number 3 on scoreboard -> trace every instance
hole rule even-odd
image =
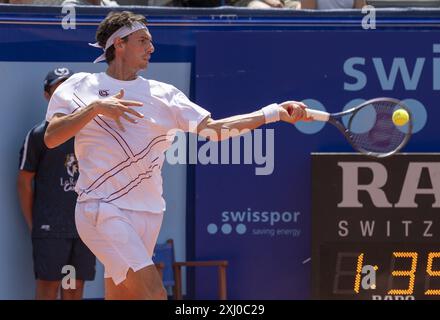
[[[412,258],[411,265],[411,269],[406,271],[398,270],[393,270],[390,276],[389,281],[389,288],[392,288],[393,277],[402,277],[409,276],[409,285],[408,289],[404,290],[400,289],[390,289],[387,294],[394,295],[411,295],[414,291],[415,275],[417,264],[418,254],[415,252],[393,252],[392,267],[390,268],[394,269],[396,258]]]

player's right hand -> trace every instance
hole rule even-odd
[[[142,114],[129,107],[132,106],[136,107],[144,105],[143,103],[138,101],[130,100],[123,100],[124,92],[121,88],[120,92],[113,96],[103,99],[98,100],[94,102],[94,109],[97,115],[100,114],[113,119],[121,130],[125,132],[125,129],[121,122],[121,117],[132,123],[137,123],[137,120],[127,115],[129,113],[139,118],[143,118],[145,116]]]
[[[280,119],[283,121],[293,124],[299,121],[311,121],[312,119],[308,117],[307,116],[306,110],[304,110],[308,107],[303,103],[298,101],[286,101],[280,104]]]

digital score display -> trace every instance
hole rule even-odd
[[[320,272],[319,279],[329,279],[321,282],[319,298],[324,299],[416,299],[423,299],[440,298],[440,251],[438,246],[430,246],[426,248],[423,244],[410,246],[398,244],[382,245],[379,251],[377,245],[365,245],[361,243],[353,243],[346,247],[335,244],[328,244],[321,247],[322,258],[320,263],[323,267]],[[364,251],[349,251],[360,247]],[[333,268],[325,268],[325,266],[333,266]]]
[[[354,299],[391,300],[440,299],[440,154],[401,154],[385,159],[375,159],[353,154],[312,154],[312,291],[314,299]]]

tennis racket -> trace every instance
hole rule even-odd
[[[309,117],[316,121],[324,121],[330,123],[340,130],[350,143],[354,149],[363,154],[374,157],[385,157],[393,155],[406,145],[412,133],[413,125],[410,110],[398,100],[391,98],[376,98],[365,102],[355,107],[345,111],[337,113],[329,113],[317,110],[307,108],[306,112]],[[408,113],[409,117],[408,121],[403,125],[395,125],[392,119],[393,113],[398,109],[403,109]]]

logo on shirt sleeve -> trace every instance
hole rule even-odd
[[[109,96],[109,90],[107,89],[101,89],[99,90],[99,94],[101,97],[105,97]]]

